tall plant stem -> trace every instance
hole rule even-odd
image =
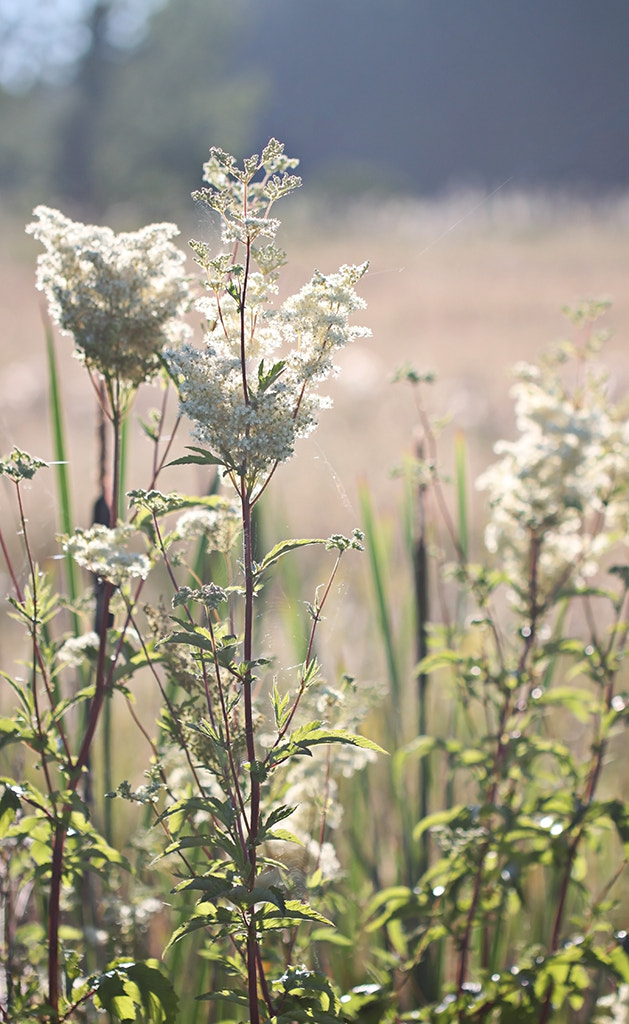
[[[560,887],[548,952],[553,953],[558,949],[571,876],[578,850],[584,835],[585,828],[582,824],[577,830],[569,846]],[[607,743],[599,735],[593,744],[594,755],[587,779],[584,796],[581,802],[584,810],[589,806],[594,798],[607,750]],[[539,1024],[546,1024],[550,1016],[552,1005],[552,985],[549,986],[539,1019]],[[607,682],[604,701],[606,710],[609,711],[614,693],[614,676],[612,675]]]
[[[48,986],[51,1021],[55,1024],[60,1020],[59,1013],[60,983],[59,972],[59,959],[60,900],[62,881],[64,852],[72,810],[70,804],[66,802],[57,820],[53,840],[51,871],[48,937]],[[76,792],[84,769],[87,765],[94,737],[106,695],[112,667],[106,657],[107,638],[109,625],[109,608],[114,588],[110,582],[106,581],[103,588],[99,634],[99,646],[94,694],[77,758],[68,762],[69,774],[68,790],[72,793]],[[112,392],[110,392],[113,431],[114,437],[112,499],[110,513],[112,527],[115,523],[119,499],[119,475],[121,414]]]
[[[415,640],[417,661],[421,663],[428,653],[429,594],[428,587],[428,565],[426,543],[425,486],[420,483],[417,489],[417,524],[413,547],[413,574],[416,609],[416,635]],[[428,675],[421,671],[417,676],[418,694],[418,732],[419,736],[428,734],[427,702]],[[431,782],[429,761],[425,759],[420,762],[419,793],[419,820],[423,820],[428,814],[429,795]],[[422,835],[422,859],[421,872],[427,870],[429,853],[429,834],[427,829]],[[423,452],[420,445],[417,458],[423,459]]]
[[[257,778],[252,692],[253,681],[251,667],[253,644],[253,611],[254,593],[252,519],[252,503],[244,473],[241,479],[241,492],[243,535],[243,558],[245,582],[245,610],[243,652],[246,667],[243,682],[247,755],[249,762],[251,799],[248,844],[249,888],[253,889],[255,884],[257,861],[257,844],[260,804],[260,783]],[[252,909],[248,926],[247,947],[248,998],[251,1024],[259,1024],[258,989],[257,984],[258,964],[255,909]]]
[[[524,636],[524,642],[516,674],[521,681],[524,676],[536,638],[539,614],[538,595],[538,569],[541,547],[540,537],[532,533],[530,538],[529,553],[529,624]],[[481,847],[472,896],[460,949],[460,953],[457,974],[457,990],[461,992],[465,983],[473,928],[481,892],[486,858],[491,846],[491,838],[488,838]],[[513,705],[513,694],[506,691],[497,731],[498,740],[493,765],[493,776],[486,800],[487,807],[491,808],[495,805],[506,749],[504,737],[507,724]]]

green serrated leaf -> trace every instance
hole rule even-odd
[[[265,372],[264,367],[264,360],[262,360],[258,367],[258,394],[264,393],[279,377],[283,371],[286,365],[286,360],[280,360],[272,365],[270,369]]]
[[[201,876],[187,879],[177,884],[170,892],[174,893],[191,890],[203,892],[213,900],[226,894],[234,892],[234,879],[233,874],[229,875],[226,872],[222,873],[208,874]]]
[[[264,908],[259,912],[258,919],[263,923],[271,922],[274,928],[279,926],[279,922],[274,919],[281,919],[282,922],[294,920],[315,921],[328,926],[332,927],[333,923],[323,915],[316,911],[305,902],[297,900],[286,900],[285,907],[283,911],[269,909],[269,904],[266,904]]]
[[[214,655],[214,645],[210,636],[201,632],[180,633],[179,632],[170,634],[157,642],[157,646],[164,644],[172,644],[179,643],[198,648]]]
[[[193,446],[186,446],[187,451],[196,452],[196,454],[181,457],[167,464],[167,466],[186,465],[218,466],[224,464],[223,460],[213,455],[204,449]]]
[[[261,562],[256,567],[256,574],[260,574],[267,569],[281,557],[290,551],[310,545],[323,544],[327,543],[324,539],[291,539],[278,543],[266,554]]]

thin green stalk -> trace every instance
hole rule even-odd
[[[128,461],[129,437],[129,417],[124,417],[120,425],[119,471],[118,501],[115,507],[117,511],[117,518],[121,521],[125,520],[126,510],[126,481]]]
[[[414,584],[415,594],[415,614],[416,636],[415,641],[417,662],[421,662],[428,655],[428,626],[430,614],[429,608],[428,565],[426,546],[426,529],[424,496],[425,486],[420,484],[417,490],[417,522],[413,553]],[[427,757],[419,762],[419,820],[426,818],[429,812],[429,795],[431,783],[430,763]],[[429,677],[426,673],[420,672],[417,677],[418,695],[418,734],[425,737],[428,733],[427,696]],[[426,830],[422,835],[422,872],[428,868],[429,834]]]
[[[394,719],[395,729],[399,731],[398,723],[402,694],[401,680],[397,662],[392,625],[388,607],[384,575],[384,567],[386,560],[382,544],[381,535],[375,524],[371,501],[367,488],[363,486],[360,490],[360,499],[365,536],[366,546],[375,598],[377,622],[384,649],[391,692],[393,698],[396,714]]]
[[[469,519],[467,493],[467,469],[468,463],[465,436],[462,431],[458,431],[455,437],[454,447],[455,453],[455,472],[458,520],[458,531],[459,553],[463,563],[467,562],[469,557]]]
[[[243,565],[245,580],[245,613],[243,647],[244,661],[247,666],[243,680],[243,688],[247,753],[250,766],[250,815],[248,843],[249,874],[248,887],[254,889],[257,866],[257,840],[260,805],[260,784],[255,775],[256,752],[254,733],[252,687],[253,681],[250,665],[252,658],[254,586],[253,569],[251,504],[245,474],[241,478],[241,491],[243,534]],[[247,963],[249,1008],[251,1024],[259,1024],[259,1012],[257,988],[258,970],[258,946],[255,908],[251,909],[247,933]]]
[[[111,696],[104,701],[103,716],[103,781],[104,793],[110,793],[114,788],[112,766],[112,701]],[[104,836],[108,843],[113,844],[113,800],[105,798],[103,810],[103,824]]]
[[[53,332],[50,324],[46,318],[44,324],[45,330],[48,365],[50,410],[52,422],[52,435],[59,503],[60,528],[67,536],[73,532],[74,524],[71,506],[71,499],[64,425],[62,413],[62,403],[59,382]],[[74,602],[78,593],[77,566],[69,551],[65,556],[65,567],[69,599]],[[72,618],[75,636],[81,632],[80,620],[74,612]]]

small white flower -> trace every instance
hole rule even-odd
[[[624,983],[619,985],[617,992],[598,999],[596,1005],[598,1011],[595,1017],[596,1024],[629,1024],[629,984]]]
[[[180,539],[185,540],[201,537],[206,537],[208,551],[228,552],[239,535],[241,527],[240,510],[233,504],[226,502],[224,508],[196,508],[185,511],[177,520],[175,532]]]
[[[67,639],[59,650],[58,655],[59,659],[70,667],[77,667],[84,663],[86,658],[95,657],[98,651],[100,639],[96,632],[92,631],[77,637],[72,637]]]
[[[536,581],[538,606],[560,585],[595,572],[601,555],[614,543],[626,525],[629,510],[627,470],[629,463],[629,440],[625,423],[609,404],[602,382],[590,378],[587,387],[571,395],[557,374],[521,363],[516,369],[519,379],[513,390],[519,436],[514,442],[500,441],[494,449],[501,458],[477,480],[477,487],[488,491],[491,513],[485,536],[486,548],[497,556],[518,593],[529,591],[532,552],[536,548]]]
[[[101,525],[96,525],[87,530],[77,529],[73,535],[61,538],[64,552],[70,553],[77,563],[90,571],[100,578],[119,586],[133,578],[146,578],[150,569],[150,562],[146,554],[135,552],[128,549],[127,542],[136,532],[132,526],[122,524],[112,529]]]

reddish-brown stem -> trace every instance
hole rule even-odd
[[[423,405],[420,399],[418,387],[414,387],[414,392],[419,419],[427,442],[430,460],[430,470],[433,489],[441,517],[456,553],[459,564],[464,565],[466,561],[465,553],[462,548],[443,493],[440,475],[438,470],[437,447],[436,438]]]
[[[257,946],[257,964],[259,975],[261,992],[270,1016],[273,1017],[276,1013],[268,986],[260,948]]]
[[[16,486],[16,492],[22,533],[29,566],[34,608],[32,626],[33,656],[33,696],[39,734],[42,735],[36,688],[36,664],[40,670],[51,709],[55,708],[55,698],[37,640],[37,582],[35,565],[30,546],[27,528],[27,523],[22,500],[21,489],[18,482]],[[67,754],[69,755],[69,749],[61,725],[57,722],[57,729]],[[45,774],[49,783],[47,768],[44,763]],[[24,598],[20,596],[21,603],[24,604]]]
[[[239,781],[237,768],[234,762],[231,738],[231,730],[226,706],[214,632],[210,617],[208,613],[208,624],[213,650],[215,673],[223,723],[225,730],[225,737],[231,774],[238,803],[246,829],[250,827],[248,820],[243,796]],[[211,709],[211,700],[207,676],[204,672],[207,707]],[[241,833],[243,849],[246,855],[246,845]],[[229,786],[230,791],[229,795],[233,806],[234,802],[233,795]]]
[[[230,787],[229,794],[233,807],[237,803],[240,808],[247,828],[247,821],[244,803],[229,739],[229,722],[222,687],[220,671],[211,619],[207,618],[213,650],[214,662],[222,716],[226,731],[231,773],[235,785],[236,801]],[[160,550],[170,579],[175,591],[179,590],[178,585],[164,544],[156,514],[154,512],[153,521]],[[207,666],[202,657],[202,669],[208,715],[213,728],[216,728],[216,721],[210,693]],[[193,619],[189,609],[185,606],[185,613],[189,622],[193,624]],[[186,744],[182,737],[181,742],[190,763]],[[241,833],[241,842],[244,850],[246,845]],[[200,784],[195,771],[194,776],[200,789]],[[168,701],[174,721],[174,712]],[[164,693],[160,680],[160,692]],[[146,654],[146,649],[143,645]]]
[[[147,659],[148,666],[156,681],[161,695],[170,714],[171,720],[176,723],[179,729],[179,739],[180,745],[186,757],[192,775],[200,791],[201,789],[201,783],[186,743],[180,729],[174,708],[162,684],[160,677],[150,656],[141,632],[137,628],[130,610],[128,613],[129,620],[136,630],[144,653]]]
[[[585,829],[581,824],[577,829],[569,846],[565,864],[557,903],[549,947],[549,952],[554,953],[558,948],[565,909],[573,866]],[[584,812],[593,800],[607,748],[606,742],[599,736],[592,746],[596,752],[588,776],[583,799],[581,803]],[[547,1024],[552,1006],[552,983],[548,989],[539,1020],[539,1024]],[[606,710],[610,710],[614,689],[614,675],[609,678],[605,691],[605,704]]]
[[[241,477],[241,499],[243,534],[243,564],[245,580],[245,603],[243,653],[246,668],[243,679],[243,693],[245,716],[245,732],[250,775],[250,809],[249,832],[247,839],[247,849],[249,872],[247,883],[251,891],[255,886],[257,863],[257,846],[260,805],[260,783],[257,778],[252,693],[253,680],[251,666],[252,657],[254,584],[253,571],[253,555],[251,502],[244,473]],[[258,969],[258,946],[255,909],[253,909],[248,923],[247,942],[248,998],[251,1024],[259,1024],[259,1012],[257,987]]]
[[[540,539],[531,533],[529,555],[529,570],[530,622],[523,634],[524,642],[517,669],[518,678],[523,676],[536,635],[539,611],[538,604],[538,581],[537,577],[541,543]],[[481,847],[472,896],[460,949],[456,983],[458,992],[461,992],[466,979],[472,932],[481,892],[485,860],[490,848],[491,839],[487,839]],[[503,705],[499,723],[497,745],[493,765],[493,776],[486,803],[490,809],[494,804],[497,796],[500,775],[506,751],[504,736],[507,723],[512,710],[512,694],[505,692]]]
[[[9,573],[13,585],[17,600],[23,605],[24,603],[24,597],[20,587],[4,537],[1,525],[0,523],[0,544]]]
[[[295,700],[288,716],[282,728],[279,732],[265,759],[265,765],[273,761],[273,751],[279,746],[289,729],[298,708],[305,689],[306,681],[306,671],[310,664],[312,657],[312,653],[317,626],[321,620],[321,613],[328,597],[339,566],[341,553],[339,553],[324,592],[323,596],[318,604],[311,628],[308,646],[299,688]]]
[[[64,853],[71,812],[69,803],[63,809],[61,817],[57,819],[53,841],[50,889],[48,941],[48,972],[49,1002],[53,1024],[59,1022],[59,949],[60,903]],[[83,770],[88,762],[91,748],[113,669],[113,662],[107,672],[106,652],[109,623],[109,609],[114,587],[111,582],[106,581],[103,588],[101,617],[99,625],[99,645],[94,694],[91,704],[85,730],[76,761],[68,760],[68,768],[72,771],[67,788],[72,792],[76,792]],[[121,414],[115,401],[118,396],[109,386],[108,392],[111,405],[111,419],[114,431],[113,474],[112,498],[110,507],[111,527],[115,526],[119,501],[119,474]]]
[[[158,461],[149,485],[149,489],[153,489],[165,464],[176,436],[177,430],[182,419],[181,415],[178,415],[169,436],[168,436],[163,453]]]

